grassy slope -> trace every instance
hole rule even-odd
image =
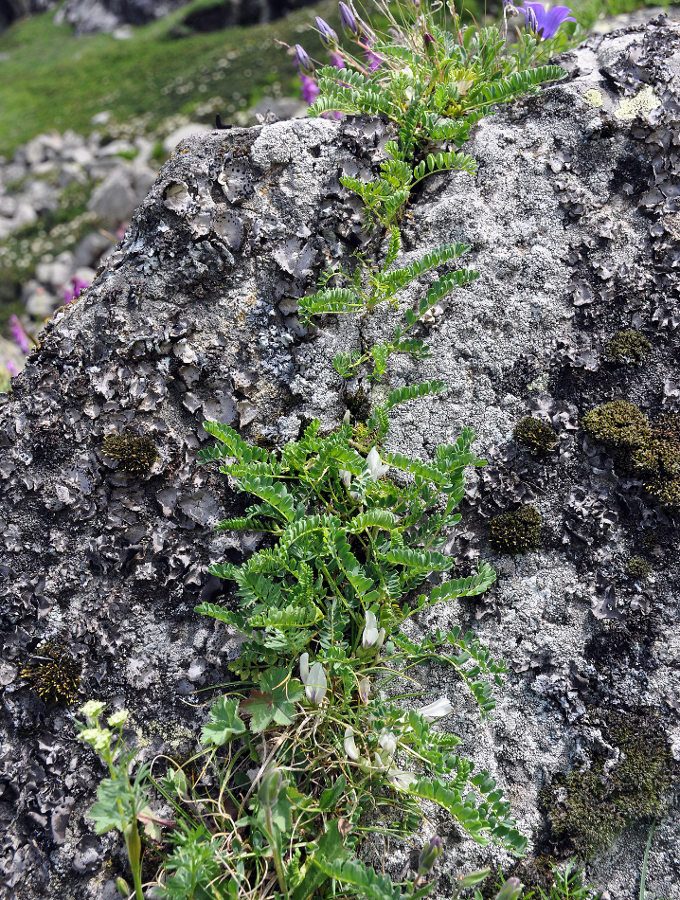
[[[310,26],[316,13],[333,19],[335,4],[327,0],[315,6],[298,12],[281,21],[267,25],[173,38],[168,35],[173,24],[180,18],[179,14],[134,30],[132,38],[120,41],[106,34],[75,38],[70,27],[53,25],[53,12],[22,20],[0,35],[0,154],[9,154],[20,144],[45,131],[71,129],[84,134],[92,129],[91,116],[103,110],[111,110],[115,121],[122,124],[143,115],[145,131],[167,117],[179,113],[190,114],[212,97],[222,99],[221,113],[226,120],[238,108],[253,104],[277,84],[285,96],[297,90],[294,67],[284,48],[274,43],[276,38],[292,43],[304,40],[310,51],[321,55]],[[201,117],[208,121],[211,116],[205,111]]]

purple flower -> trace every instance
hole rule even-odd
[[[556,6],[548,10],[541,2],[525,2],[524,12],[526,20],[526,27],[541,40],[546,40],[554,36],[561,24],[566,21],[576,22],[575,18],[570,15],[571,9],[566,6]]]
[[[65,305],[68,305],[79,297],[83,290],[89,287],[89,283],[77,277],[73,277],[71,280],[72,285],[72,289],[63,289],[62,294]]]
[[[339,69],[346,68],[346,64],[342,57],[336,52],[332,51],[328,53],[331,65]]]
[[[354,14],[346,3],[340,0],[339,5],[339,14],[341,23],[344,29],[356,36],[360,36],[360,29]]]
[[[302,98],[309,106],[313,102],[319,94],[320,90],[314,79],[300,71],[300,75]]]
[[[375,54],[371,49],[375,41],[375,36],[367,33],[364,37],[363,42],[364,54],[367,61],[369,70],[372,72],[377,70],[383,62],[383,58]]]
[[[19,370],[17,368],[11,360],[5,360],[5,366],[11,377],[14,377],[19,374]]]
[[[13,338],[23,353],[27,355],[30,351],[30,344],[25,329],[16,315],[12,314],[9,320],[10,328]]]
[[[337,34],[331,26],[320,17],[318,15],[315,19],[319,36],[325,47],[336,46],[338,42],[338,38]]]
[[[306,75],[311,75],[314,71],[314,66],[309,56],[304,48],[300,44],[296,44],[295,47],[296,58],[298,66],[301,72]]]

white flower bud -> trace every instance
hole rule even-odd
[[[370,679],[366,675],[359,683],[358,689],[359,691],[359,696],[362,703],[367,704],[369,699],[371,687],[370,684]]]
[[[300,672],[300,678],[305,685],[309,676],[309,655],[306,651],[301,655],[299,664]]]
[[[311,667],[308,673],[307,680],[303,679],[308,700],[313,704],[317,706],[321,703],[327,692],[327,680],[324,668],[320,662],[315,662]]]
[[[343,469],[339,469],[339,476],[341,481],[346,488],[349,488],[351,484],[351,473],[347,470]]]
[[[347,726],[345,731],[344,744],[344,749],[347,756],[350,760],[355,761],[359,759],[360,755],[354,739],[354,732],[351,726]]]
[[[379,632],[375,613],[368,611],[366,613],[365,626],[362,637],[362,646],[365,650],[373,647],[377,644],[379,637]]]

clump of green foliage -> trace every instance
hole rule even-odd
[[[588,412],[582,419],[582,425],[585,432],[596,441],[612,449],[627,451],[637,449],[646,444],[650,437],[651,431],[647,417],[635,406],[627,401],[616,400],[604,404]]]
[[[639,409],[626,401],[619,400],[607,403],[588,412],[582,419],[583,428],[589,436],[616,452],[617,464],[642,480],[648,493],[663,506],[673,508],[680,506],[680,417],[676,414],[664,414],[654,426]]]
[[[633,556],[627,563],[625,567],[625,574],[629,577],[636,580],[646,580],[651,573],[652,569],[651,565],[645,558],[638,556]]]
[[[149,437],[137,435],[131,432],[127,431],[121,434],[107,435],[102,442],[102,452],[107,456],[119,460],[118,469],[134,476],[143,476],[148,472],[159,457],[158,451],[154,443]]]
[[[612,717],[607,728],[608,740],[620,750],[620,757],[612,767],[601,757],[595,757],[588,768],[554,778],[551,790],[544,795],[552,836],[561,843],[565,843],[584,859],[605,851],[624,828],[634,822],[654,819],[662,809],[665,798],[674,780],[674,761],[665,735],[657,716],[647,711]]]
[[[399,685],[418,695],[417,665],[451,665],[485,717],[495,706],[492,689],[507,668],[460,626],[413,641],[402,628],[412,616],[441,602],[482,594],[496,577],[486,562],[467,577],[450,578],[454,560],[443,552],[465,491],[465,468],[483,464],[472,451],[473,432],[466,428],[455,443],[439,445],[431,462],[381,450],[394,406],[439,393],[444,384],[433,380],[390,391],[385,401],[371,410],[370,396],[364,399],[360,424],[347,421],[329,435],[314,420],[299,438],[278,451],[247,443],[226,424],[204,423],[217,443],[199,454],[203,463],[217,462],[235,490],[252,498],[242,515],[220,522],[219,529],[261,533],[265,543],[242,564],[217,563],[210,573],[236,584],[236,604],[202,603],[196,610],[236,629],[243,639],[238,658],[228,665],[234,680],[211,708],[192,767],[201,773],[190,783],[185,766],[172,762],[163,779],[150,779],[175,812],[171,854],[162,859],[158,890],[168,899],[228,897],[232,900],[317,900],[351,894],[371,900],[420,900],[434,888],[431,872],[443,842],[435,835],[399,885],[366,864],[361,853],[363,838],[411,841],[423,821],[424,803],[440,806],[476,843],[496,842],[517,855],[527,846],[494,779],[454,752],[458,737],[433,725],[455,709],[446,696],[417,707],[398,703]],[[432,173],[475,169],[466,153],[436,148],[437,143],[463,144],[472,125],[496,107],[565,74],[544,61],[570,41],[564,35],[546,41],[522,31],[516,46],[505,42],[505,26],[462,30],[452,2],[453,28],[443,21],[443,6],[423,1],[400,6],[403,17],[383,40],[342,3],[340,13],[362,52],[370,30],[372,49],[383,62],[372,72],[334,43],[348,65],[341,70],[328,67],[319,73],[320,96],[312,111],[386,114],[397,126],[376,179],[366,182],[345,178],[343,184],[362,198],[374,251],[385,250],[382,263],[360,254],[352,270],[336,269],[323,275],[317,292],[299,301],[303,320],[326,314],[370,315],[378,307],[403,305],[401,292],[420,276],[457,263],[469,248],[462,243],[436,248],[407,266],[396,266],[402,248],[399,222],[412,190]],[[406,309],[390,341],[333,360],[338,374],[383,378],[392,354],[428,355],[419,331],[437,302],[478,277],[472,270],[456,269],[438,274],[414,309]],[[91,811],[101,831],[116,827],[132,835],[132,875],[139,864],[137,821],[150,821],[134,799],[135,785],[117,773],[117,753],[129,771],[129,757],[92,733],[92,746],[101,753],[124,800],[112,813],[104,803]],[[520,515],[516,545],[531,544],[541,516],[527,510]],[[470,873],[457,880],[454,897],[477,884],[487,873]],[[496,900],[517,900],[522,884],[509,878]]]
[[[471,450],[472,432],[466,428],[456,443],[440,445],[431,464],[393,452],[381,456],[374,445],[365,457],[353,447],[354,429],[349,420],[326,436],[315,420],[299,439],[275,453],[247,443],[231,427],[210,421],[204,426],[218,443],[199,452],[202,463],[217,462],[236,490],[254,499],[243,515],[220,522],[218,529],[263,533],[270,542],[241,565],[218,563],[210,572],[237,585],[238,607],[203,602],[196,611],[236,628],[243,637],[240,655],[228,665],[237,682],[212,708],[201,736],[200,767],[215,787],[204,814],[195,815],[200,792],[192,799],[184,769],[174,765],[156,786],[177,811],[173,853],[165,861],[164,896],[180,899],[192,877],[211,884],[215,896],[317,898],[329,896],[334,882],[377,900],[423,897],[430,889],[427,876],[437,854],[398,886],[369,868],[357,855],[363,833],[407,839],[422,818],[422,803],[433,803],[446,810],[476,842],[494,841],[519,854],[526,848],[494,779],[454,752],[460,739],[431,725],[454,709],[447,697],[409,710],[384,696],[385,687],[403,678],[412,686],[415,666],[427,662],[453,667],[485,716],[495,708],[491,687],[506,669],[473,636],[457,627],[413,642],[401,628],[416,613],[453,598],[480,595],[495,581],[495,572],[484,562],[472,576],[449,578],[454,560],[440,552],[461,516],[454,511],[464,495],[466,467],[483,464]],[[389,395],[382,409],[420,396],[423,391],[405,387]],[[91,812],[104,831],[111,818],[97,807]],[[375,412],[379,437],[386,436],[381,411]],[[432,571],[444,579],[434,587],[426,581]],[[388,476],[392,469],[407,477],[398,482]]]
[[[60,641],[48,641],[39,646],[33,658],[35,661],[21,669],[21,677],[27,680],[33,689],[44,701],[64,705],[72,703],[77,695],[80,682],[81,665]]]
[[[475,161],[465,153],[454,151],[426,152],[429,145],[445,141],[459,147],[467,140],[472,126],[498,106],[535,91],[540,84],[563,77],[565,72],[557,66],[543,63],[570,43],[564,30],[544,42],[528,30],[518,32],[516,43],[506,44],[505,28],[496,26],[461,28],[454,4],[448,4],[453,18],[453,29],[436,14],[430,4],[399,4],[399,18],[384,7],[391,20],[390,36],[378,37],[359,19],[351,16],[347,28],[362,51],[369,49],[380,64],[370,71],[342,47],[335,47],[347,67],[323,66],[317,74],[320,94],[310,109],[313,115],[332,113],[385,115],[398,126],[398,139],[386,145],[387,160],[382,164],[378,178],[367,182],[345,175],[341,183],[361,196],[366,208],[368,222],[389,226],[397,219],[411,192],[429,175],[446,171],[475,171]]]
[[[513,432],[513,437],[516,442],[533,454],[539,457],[545,457],[554,449],[557,441],[557,434],[551,426],[542,420],[531,416],[526,416],[515,425]]]
[[[540,513],[533,506],[525,505],[516,510],[504,513],[491,520],[490,527],[490,543],[500,553],[511,555],[525,554],[536,550],[540,543],[542,520]]]
[[[642,363],[652,350],[652,346],[646,337],[634,328],[626,331],[619,331],[608,342],[605,349],[605,356],[607,360],[620,364],[635,364]]]

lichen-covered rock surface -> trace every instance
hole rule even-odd
[[[659,18],[647,26],[593,39],[563,59],[569,78],[481,124],[468,148],[480,162],[477,178],[459,174],[432,181],[412,203],[404,224],[405,258],[451,240],[467,240],[480,280],[450,298],[428,328],[432,357],[416,365],[402,358],[390,368],[390,386],[437,377],[449,383],[448,393],[397,414],[388,446],[425,457],[469,423],[490,465],[471,477],[461,530],[451,544],[462,571],[480,556],[491,559],[500,577],[486,597],[434,609],[413,630],[456,624],[471,628],[510,665],[494,716],[480,727],[473,705],[444,669],[427,672],[428,689],[459,699],[449,726],[465,739],[461,749],[498,777],[530,842],[531,854],[517,871],[529,882],[551,856],[590,855],[589,875],[610,900],[635,897],[650,818],[659,819],[647,864],[649,896],[680,900],[677,769],[680,752],[680,683],[678,510],[658,504],[626,462],[586,437],[579,423],[587,411],[616,399],[635,404],[653,424],[680,409],[678,276],[680,223],[680,27]],[[102,768],[74,736],[72,708],[42,701],[23,673],[44,641],[67,651],[80,669],[80,694],[132,708],[144,756],[188,750],[203,714],[196,690],[224,680],[224,663],[239,648],[224,628],[194,614],[194,604],[226,590],[205,572],[210,561],[242,558],[253,538],[211,531],[216,520],[243,507],[217,472],[196,465],[205,417],[240,427],[247,438],[279,446],[315,415],[330,429],[371,385],[341,382],[330,365],[334,352],[374,340],[389,329],[391,313],[305,332],[296,319],[296,303],[328,264],[346,262],[363,241],[359,203],[339,186],[339,174],[368,172],[380,159],[390,126],[373,120],[310,120],[219,132],[189,139],[164,167],[120,246],[82,299],[57,314],[0,412],[3,733],[0,740],[3,891],[21,899],[113,897],[123,851],[112,835],[97,837],[85,815]],[[523,505],[535,506],[542,519],[540,548],[524,556],[497,556],[489,543],[489,520]],[[510,861],[472,844],[443,821],[431,820],[448,846],[442,871]],[[551,425],[559,436],[555,448],[538,455],[512,441],[514,425],[530,414]],[[604,350],[614,334],[634,328],[652,344],[643,361],[609,361]],[[128,435],[130,448],[104,440],[112,434]],[[396,851],[390,861],[397,873],[407,860]],[[652,566],[627,568],[632,557]]]

